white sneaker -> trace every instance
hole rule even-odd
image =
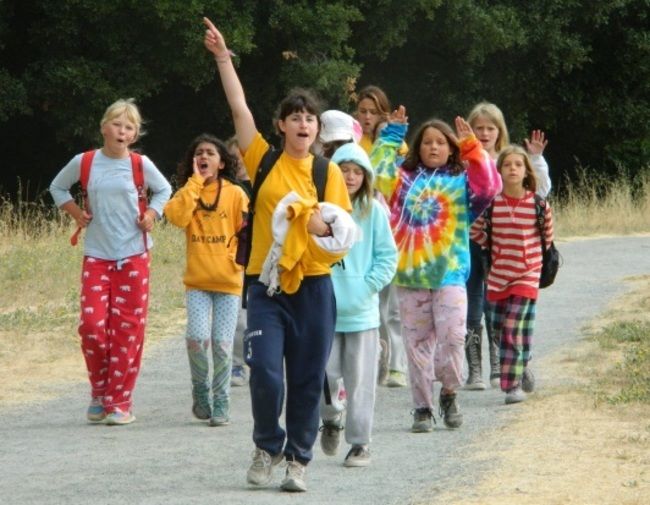
[[[465,385],[461,388],[464,390],[475,391],[482,391],[486,389],[486,385],[481,376],[474,374],[470,373]]]
[[[505,404],[512,404],[522,402],[526,400],[526,395],[520,386],[518,385],[507,392],[505,398]]]
[[[257,486],[265,486],[269,484],[271,480],[273,467],[280,463],[284,457],[282,453],[272,457],[269,453],[262,449],[256,448],[253,453],[253,461],[247,473],[247,483]]]
[[[387,387],[395,388],[398,387],[406,387],[407,385],[406,374],[403,372],[395,370],[390,370],[386,383]]]
[[[285,491],[296,492],[303,492],[307,491],[307,487],[304,478],[306,466],[294,460],[287,460],[287,468],[285,477],[281,484],[281,489]]]
[[[119,408],[115,408],[113,412],[106,415],[105,422],[106,425],[126,425],[131,423],[135,421],[136,417],[129,411],[123,411]]]
[[[320,434],[320,442],[323,453],[329,456],[334,456],[337,452],[340,440],[340,432],[344,430],[344,428],[341,424],[341,415],[337,419],[328,421],[323,420],[323,425],[319,428]]]
[[[354,445],[350,450],[347,455],[344,461],[344,466],[349,467],[365,467],[369,465],[371,460],[370,456],[370,452],[368,448],[361,445]]]
[[[214,427],[228,426],[230,424],[230,420],[228,416],[214,416],[209,419],[209,426]]]

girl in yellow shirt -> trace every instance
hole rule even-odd
[[[243,279],[243,268],[234,261],[237,244],[235,235],[241,227],[248,208],[248,195],[236,182],[237,158],[229,153],[224,143],[212,135],[201,134],[191,143],[184,160],[179,166],[179,181],[182,186],[164,208],[165,217],[173,224],[186,230],[186,269],[183,279],[186,289],[187,327],[186,340],[191,374],[193,403],[192,412],[198,419],[209,420],[211,426],[229,425],[229,405],[233,339],[237,322]],[[212,346],[213,372],[210,388],[208,349]]]

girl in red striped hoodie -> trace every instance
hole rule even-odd
[[[482,247],[490,249],[491,265],[487,280],[487,301],[495,338],[500,344],[501,389],[506,393],[505,404],[516,403],[526,400],[526,393],[534,390],[534,377],[528,367],[542,264],[542,242],[538,223],[536,198],[537,180],[529,157],[525,150],[519,146],[511,145],[502,150],[497,161],[497,168],[503,180],[503,192],[494,199],[491,214],[491,226],[483,215],[476,220],[471,229],[470,237]],[[545,244],[549,247],[553,239],[553,226],[551,209],[547,202],[541,201],[545,216],[544,224]],[[491,233],[486,229],[490,225]]]

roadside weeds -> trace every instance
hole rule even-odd
[[[413,503],[420,505],[439,503],[454,505],[517,505],[591,504],[644,505],[650,495],[650,398],[646,397],[649,389],[650,339],[650,275],[626,279],[635,285],[633,291],[614,302],[608,312],[583,329],[583,337],[572,351],[556,353],[535,363],[536,368],[545,370],[546,376],[553,377],[553,385],[541,387],[523,404],[514,407],[520,410],[513,421],[485,437],[470,451],[473,455],[466,465],[466,471],[471,472],[473,462],[488,463],[494,470],[472,486],[419,497]]]

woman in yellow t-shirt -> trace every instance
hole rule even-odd
[[[312,448],[318,434],[320,397],[323,391],[325,368],[333,340],[336,311],[333,287],[330,277],[330,265],[345,255],[320,254],[313,237],[331,235],[333,229],[321,218],[312,173],[313,156],[309,151],[319,133],[319,104],[308,90],[294,90],[279,104],[276,125],[283,141],[283,149],[259,190],[255,203],[251,252],[246,272],[250,279],[247,294],[247,329],[245,339],[245,357],[250,369],[250,389],[254,421],[253,440],[256,446],[247,476],[248,483],[257,486],[267,485],[271,480],[273,467],[286,458],[288,467],[280,488],[286,491],[306,491],[304,476],[306,466],[312,458]],[[203,18],[207,28],[204,40],[205,46],[214,56],[226,97],[232,113],[236,134],[246,167],[253,184],[259,164],[270,147],[258,131],[223,36],[208,18]],[[258,280],[267,255],[273,243],[272,217],[278,203],[291,192],[296,193],[301,201],[302,215],[294,219],[291,226],[303,226],[297,232],[303,239],[301,252],[283,250],[283,254],[296,253],[294,259],[301,269],[301,279],[296,289],[293,283],[290,290],[281,284],[283,290],[269,296],[265,285]],[[333,162],[328,167],[324,200],[350,212],[352,208],[343,176]],[[284,375],[286,375],[286,433],[279,423],[284,401]]]

